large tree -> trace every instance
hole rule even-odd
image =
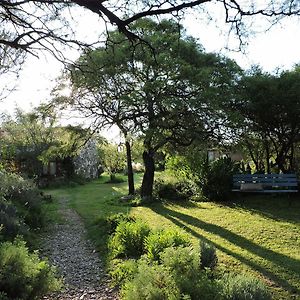
[[[111,32],[106,48],[101,48],[84,54],[74,66],[71,76],[73,91],[71,102],[72,106],[82,112],[85,116],[94,118],[94,126],[101,127],[105,124],[110,123],[117,124],[124,134],[137,134],[142,137],[144,146],[143,159],[145,167],[141,193],[143,197],[152,197],[152,192],[155,167],[154,156],[160,148],[169,143],[176,145],[190,145],[196,138],[205,139],[215,136],[222,125],[222,112],[217,110],[218,102],[225,97],[230,97],[234,88],[239,70],[238,66],[232,61],[214,54],[205,53],[200,45],[193,39],[185,35],[182,29],[174,22],[164,20],[158,24],[148,19],[136,23],[132,30],[142,35],[143,40],[154,48],[149,47],[139,42],[132,44],[121,34],[117,32]]]
[[[80,9],[84,12],[88,11],[99,16],[99,28],[103,28],[100,21],[114,25],[130,39],[135,39],[142,35],[132,31],[131,26],[137,20],[145,17],[165,15],[179,17],[189,8],[198,9],[199,14],[205,16],[204,12],[209,11],[214,17],[218,17],[219,8],[224,11],[224,21],[230,24],[231,31],[241,38],[253,28],[253,21],[255,16],[260,16],[269,19],[265,28],[285,17],[294,15],[299,16],[300,12],[300,2],[293,0],[255,0],[251,1],[237,0],[194,0],[190,1],[180,0],[169,0],[165,1],[149,0],[145,1],[127,0],[116,1],[102,0],[0,0],[0,19],[1,23],[0,38],[0,47],[4,45],[34,53],[40,49],[47,49],[59,57],[54,41],[82,45],[84,41],[75,40],[73,33],[77,31],[73,22],[68,24],[68,20],[79,18],[76,12]]]

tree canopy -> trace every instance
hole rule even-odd
[[[169,143],[176,145],[189,145],[197,138],[204,139],[217,137],[218,130],[222,125],[222,112],[217,110],[218,103],[225,98],[231,97],[240,69],[233,61],[215,54],[205,53],[201,46],[192,38],[184,35],[183,30],[174,22],[165,20],[159,23],[146,19],[137,22],[132,30],[142,35],[143,39],[153,45],[152,49],[138,42],[134,45],[117,32],[111,32],[109,40],[106,47],[85,53],[74,66],[71,76],[73,87],[73,94],[70,102],[73,108],[80,110],[84,116],[94,117],[94,126],[100,127],[104,124],[117,124],[123,133],[137,134],[142,137],[144,145],[143,159],[145,166],[145,173],[142,188],[142,196],[152,196],[154,169],[154,156],[158,149]]]
[[[158,1],[154,0],[141,1],[129,0],[116,1],[100,0],[2,0],[0,3],[0,18],[2,26],[0,34],[0,45],[1,51],[7,46],[17,49],[21,49],[36,54],[36,50],[43,49],[47,49],[58,56],[57,49],[54,42],[82,45],[86,43],[75,38],[76,27],[70,23],[68,25],[69,16],[77,18],[76,13],[74,16],[74,11],[82,8],[82,12],[89,11],[99,16],[99,20],[117,26],[118,30],[127,36],[131,40],[142,36],[132,30],[132,24],[138,20],[147,17],[168,15],[181,18],[183,13],[189,8],[198,9],[201,14],[213,6],[213,11],[217,11],[219,6],[224,12],[224,22],[231,24],[232,32],[236,34],[240,39],[251,29],[251,19],[257,15],[268,18],[269,21],[267,25],[278,22],[282,18],[295,15],[299,17],[300,11],[300,5],[298,1],[290,0],[241,1],[239,0],[195,0],[191,1],[177,0]]]
[[[264,171],[265,166],[270,173],[270,161],[273,156],[272,166],[285,173],[294,169],[294,151],[295,146],[300,140],[300,71],[298,66],[294,70],[283,72],[277,75],[272,75],[258,71],[244,77],[240,85],[241,91],[241,96],[240,100],[233,104],[233,109],[241,114],[243,122],[238,124],[242,132],[243,139],[247,141],[246,145],[251,154],[253,160],[256,161],[257,171]],[[254,154],[259,148],[258,141],[260,142],[263,154],[258,155],[265,158],[267,162],[259,167],[259,163]]]

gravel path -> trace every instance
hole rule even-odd
[[[45,296],[41,299],[65,300],[69,299],[76,300],[101,299],[118,299],[116,290],[109,287],[109,280],[104,271],[98,254],[94,249],[90,241],[86,240],[86,232],[83,224],[79,216],[74,210],[69,208],[66,199],[60,199],[61,214],[66,221],[61,224],[56,224],[52,230],[42,240],[42,253],[49,258],[50,262],[57,267],[64,280],[65,286],[64,290],[58,293]]]

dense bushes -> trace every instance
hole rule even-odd
[[[114,234],[111,238],[109,244],[109,249],[110,247],[112,257],[139,257],[145,252],[145,248],[144,244],[145,238],[149,235],[150,231],[149,226],[144,223],[140,221],[134,222],[122,222],[117,226]]]
[[[26,180],[15,174],[8,173],[2,170],[0,173],[0,214],[2,220],[12,217],[14,224],[20,228],[14,232],[17,234],[24,233],[21,223],[25,224],[31,229],[36,229],[42,227],[44,224],[44,216],[45,216],[42,205],[43,198],[32,182],[30,180]],[[4,226],[3,232],[7,231],[9,224],[3,224]]]
[[[183,246],[190,246],[191,244],[188,235],[174,230],[168,229],[170,230],[159,230],[155,231],[148,235],[144,241],[145,246],[145,250],[148,258],[151,260],[159,260],[160,253],[165,249],[172,246],[174,247]]]
[[[18,175],[9,173],[2,169],[0,172],[0,266],[0,299],[5,300],[20,299],[35,299],[47,292],[57,290],[61,284],[55,277],[55,270],[44,260],[40,260],[37,254],[29,250],[22,238],[28,241],[31,236],[33,231],[44,225],[44,213],[42,203],[43,197],[31,181],[24,179]]]
[[[167,161],[167,169],[166,176],[167,180],[160,180],[156,183],[155,188],[156,192],[160,198],[171,200],[177,199],[182,200],[197,200],[203,196],[207,199],[213,201],[224,201],[229,200],[231,194],[232,180],[233,174],[239,173],[240,169],[239,164],[235,163],[229,158],[220,158],[210,163],[203,151],[197,154],[194,148],[194,152],[190,153],[185,153],[184,156],[177,155],[169,157]],[[177,180],[169,181],[170,174]]]
[[[265,286],[262,283],[262,282],[252,277],[247,276],[243,275],[237,275],[235,276],[231,275],[227,275],[222,278],[220,282],[222,287],[222,293],[223,299],[230,300],[253,300],[251,299],[260,300],[266,300],[271,299],[271,297]]]
[[[256,300],[271,299],[266,287],[260,281],[244,275],[222,275],[214,270],[217,263],[217,257],[215,247],[201,240],[199,250],[193,247],[186,233],[173,230],[150,230],[148,226],[140,221],[125,215],[119,214],[108,218],[113,227],[118,223],[110,240],[110,258],[118,256],[126,259],[112,259],[110,273],[115,284],[120,286],[122,299],[156,300],[183,299],[196,300],[200,299],[207,300],[215,299],[226,300]],[[133,256],[135,259],[127,259]]]
[[[127,281],[123,286],[121,290],[121,295],[123,300],[141,300],[143,299],[156,300],[154,299],[161,300],[165,299],[172,300],[180,299],[180,291],[174,279],[169,271],[165,266],[156,264],[150,265],[145,261],[142,260],[138,266],[137,272],[131,281]]]
[[[57,290],[60,286],[60,282],[55,277],[55,270],[51,267],[49,265],[47,261],[41,261],[36,253],[29,253],[28,248],[26,247],[24,242],[18,241],[13,243],[9,242],[4,242],[0,244],[0,290],[6,295],[8,299],[34,299],[39,296],[40,296],[46,292]]]
[[[239,173],[239,166],[229,158],[220,158],[211,164],[207,164],[206,170],[203,174],[202,183],[202,191],[205,197],[206,197],[210,200],[215,201],[225,201],[229,199],[231,194],[232,178],[233,174]]]
[[[183,178],[179,179],[175,177],[173,179],[171,176],[163,178],[159,178],[155,180],[154,187],[154,195],[160,199],[175,201],[179,201],[198,200],[200,196],[200,190],[196,183],[191,180]]]

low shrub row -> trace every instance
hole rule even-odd
[[[129,216],[119,214],[109,218],[108,221],[111,225],[112,220],[118,220],[117,225],[113,222],[115,230],[111,234],[109,243],[110,265],[110,274],[115,285],[121,286],[121,299],[130,300],[137,299],[141,300],[187,299],[194,300],[198,299],[243,300],[266,300],[271,298],[267,288],[257,279],[244,275],[238,275],[226,274],[222,276],[215,271],[217,260],[216,250],[214,246],[201,240],[199,250],[193,247],[188,236],[185,232],[168,229],[151,230],[148,225],[141,221]]]
[[[0,292],[0,300],[18,300],[37,299],[45,293],[59,289],[61,284],[59,280],[55,278],[55,269],[51,267],[47,261],[39,258],[38,253],[31,250],[27,247],[26,242],[32,245],[32,237],[34,232],[44,226],[45,222],[45,215],[43,207],[44,197],[35,186],[32,181],[24,179],[18,175],[9,173],[2,169],[0,171]]]

